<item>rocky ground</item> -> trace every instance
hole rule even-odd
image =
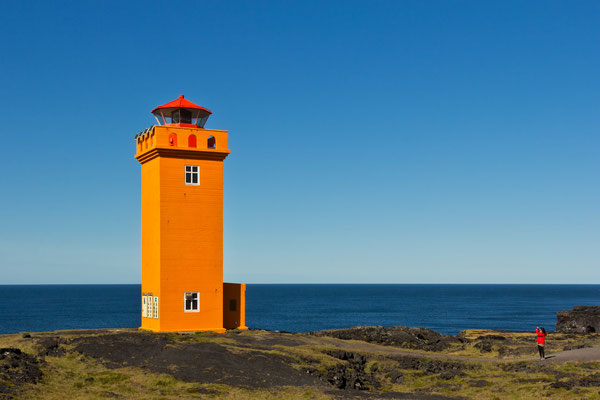
[[[535,334],[518,332],[465,331],[456,336],[444,335],[422,328],[392,327],[357,327],[348,329],[299,334],[262,331],[230,331],[226,333],[158,334],[135,330],[104,330],[66,331],[0,336],[0,399],[78,399],[101,398],[148,399],[211,398],[238,399],[411,399],[600,398],[600,334],[549,334],[547,350],[550,358],[542,361],[536,360]]]
[[[574,306],[572,310],[558,311],[557,316],[556,331],[562,333],[600,333],[600,306]]]

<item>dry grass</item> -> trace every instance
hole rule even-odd
[[[600,399],[599,387],[576,387],[571,390],[550,388],[550,384],[557,381],[556,376],[552,372],[524,373],[507,372],[492,363],[482,363],[480,369],[466,371],[464,377],[457,377],[447,381],[439,379],[437,375],[428,375],[422,371],[408,370],[403,370],[404,380],[401,384],[392,385],[394,391],[406,393],[432,393],[451,396],[459,396],[471,399],[491,400],[522,399]],[[574,363],[568,363],[568,369],[578,374],[582,373],[581,366]]]
[[[600,362],[570,362],[562,364],[527,362],[519,363],[528,369],[521,372],[506,371],[506,362],[486,361],[482,359],[498,358],[500,346],[522,349],[532,348],[532,357],[535,350],[531,333],[473,330],[462,332],[463,337],[475,341],[464,346],[451,348],[428,360],[445,360],[457,362],[467,357],[476,368],[464,368],[462,374],[447,380],[438,373],[432,373],[419,369],[398,369],[399,364],[384,351],[377,351],[377,347],[370,347],[374,351],[361,351],[365,342],[355,341],[332,341],[327,339],[305,338],[305,344],[295,345],[276,344],[270,349],[259,349],[238,345],[234,336],[205,333],[171,335],[177,346],[193,343],[218,343],[237,353],[253,351],[286,356],[294,360],[291,365],[299,369],[310,367],[322,371],[344,362],[327,354],[333,350],[355,351],[368,358],[364,372],[377,378],[381,384],[380,392],[388,392],[434,394],[485,400],[508,399],[600,399],[600,386],[581,386],[578,382],[582,377],[598,374]],[[249,389],[224,385],[191,383],[180,381],[167,374],[151,373],[144,369],[129,367],[108,370],[101,362],[68,351],[64,357],[45,357],[43,381],[36,385],[30,384],[23,387],[19,399],[57,400],[104,399],[116,396],[127,399],[183,399],[214,398],[231,400],[262,399],[266,400],[331,399],[318,387],[282,387],[266,389]],[[571,335],[551,334],[548,340],[558,349],[573,346],[600,344],[600,335],[589,335],[584,338]],[[18,335],[0,335],[0,347],[15,347],[31,354],[37,354],[39,347],[32,339],[25,339]],[[495,334],[507,338],[502,341],[495,341],[492,352],[482,352],[473,344]],[[240,332],[262,344],[277,335],[271,332]],[[64,338],[81,336],[76,332],[51,332],[43,336],[60,336]],[[391,372],[399,370],[404,377],[402,383],[391,383]],[[402,350],[427,362],[426,356],[433,357],[432,353]],[[558,382],[569,384],[570,388],[553,388],[549,385]],[[282,333],[280,337],[294,337]],[[110,333],[103,330],[97,334]],[[62,345],[66,350],[71,346]]]
[[[122,368],[111,370],[106,368],[100,363],[77,354],[69,354],[63,357],[46,357],[47,365],[43,368],[44,376],[42,384],[34,385],[27,385],[21,394],[23,399],[58,400],[102,399],[122,396],[122,398],[135,400],[164,399],[190,399],[207,398],[232,399],[263,399],[267,400],[276,399],[330,399],[317,389],[287,387],[272,389],[252,390],[232,387],[225,385],[189,383],[180,381],[168,375],[151,373],[137,368]]]
[[[233,338],[220,334],[215,334],[211,332],[199,332],[189,333],[176,333],[168,334],[167,337],[171,339],[177,343],[206,343],[229,344],[233,344],[236,342]]]
[[[25,339],[19,334],[8,334],[6,335],[0,335],[0,347],[7,348],[18,348],[27,353],[34,354],[39,350],[39,347],[33,342],[29,339]]]
[[[456,356],[463,356],[476,359],[489,359],[518,360],[536,357],[537,353],[537,349],[535,341],[535,333],[527,332],[503,332],[488,330],[464,330],[458,336],[472,341],[461,346],[454,346],[441,353]],[[570,334],[552,333],[548,335],[546,345],[546,353],[549,354],[555,352],[573,349],[583,347],[591,347],[600,346],[600,334],[592,334],[580,335]],[[476,344],[482,341],[489,341],[492,345],[492,349],[488,352],[476,347]],[[501,336],[506,340],[499,340],[494,337]]]

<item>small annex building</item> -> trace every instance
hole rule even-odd
[[[247,329],[245,325],[245,284],[223,283],[223,162],[229,154],[228,131],[205,129],[204,126],[212,112],[189,101],[181,94],[178,99],[154,108],[151,112],[158,123],[136,135],[136,158],[141,165],[141,209],[142,317],[141,329],[159,332],[188,331],[208,331],[223,332],[227,329]]]

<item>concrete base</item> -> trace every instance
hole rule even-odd
[[[140,327],[139,330],[152,331],[150,332],[161,333],[176,333],[181,332],[183,333],[206,332],[225,333],[227,330],[224,328],[199,329],[183,330],[162,330],[144,329]]]

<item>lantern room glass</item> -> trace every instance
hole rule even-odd
[[[172,114],[171,119],[173,124],[179,123],[184,124],[191,124],[192,122],[192,112],[186,109],[181,108],[183,109],[177,109],[172,112]]]
[[[163,110],[156,110],[153,114],[159,126],[160,125],[194,125],[199,128],[203,128],[211,114],[201,110],[194,110],[182,108],[175,108],[177,109]]]

